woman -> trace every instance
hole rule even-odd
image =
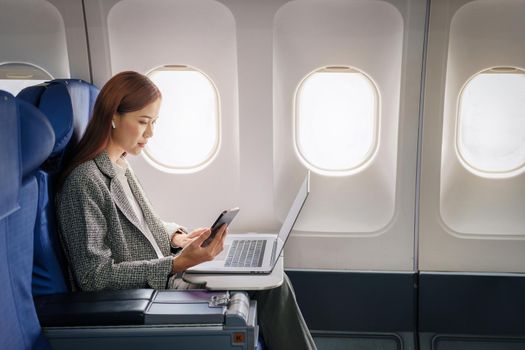
[[[152,133],[161,105],[161,92],[147,77],[135,72],[122,72],[110,79],[102,89],[96,101],[92,117],[83,137],[70,158],[59,179],[57,201],[57,213],[65,252],[72,270],[73,284],[81,290],[123,289],[130,288],[189,288],[177,275],[190,267],[212,259],[222,251],[227,230],[224,225],[210,245],[202,247],[202,243],[210,234],[210,228],[201,228],[187,234],[182,226],[162,222],[155,213],[125,158],[127,154],[140,155]],[[285,283],[279,288],[253,293],[252,297],[258,300],[259,321],[267,346],[274,349],[316,349],[297,304],[289,282],[285,277]],[[276,320],[283,325],[278,329]],[[177,248],[180,253],[172,254]]]

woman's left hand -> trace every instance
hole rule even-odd
[[[199,236],[201,234],[202,230],[203,229],[198,229],[186,234],[182,233],[178,234],[174,234],[171,241],[172,245],[183,248],[187,246],[194,238]]]

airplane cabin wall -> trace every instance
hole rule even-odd
[[[131,160],[155,207],[163,217],[192,227],[210,224],[221,208],[241,205],[241,212],[231,231],[276,231],[306,167],[297,156],[293,143],[294,98],[298,84],[311,72],[323,66],[346,65],[366,72],[377,86],[381,98],[377,152],[362,170],[344,177],[312,176],[312,194],[286,250],[286,266],[292,268],[404,271],[525,272],[522,195],[525,182],[523,173],[497,178],[480,177],[466,169],[456,153],[455,137],[458,94],[468,79],[481,70],[499,66],[525,67],[524,0],[432,1],[425,78],[421,164],[420,208],[417,204],[418,136],[423,46],[425,41],[425,3],[417,0],[243,1],[239,0],[165,1],[149,2],[137,0],[68,1],[64,0],[1,0],[0,62],[26,62],[41,68],[56,78],[79,77],[101,86],[116,72],[129,68],[145,73],[164,64],[186,64],[203,70],[217,86],[221,102],[221,143],[218,155],[208,168],[192,174],[165,174],[152,167],[140,157]]]
[[[2,11],[0,11],[0,38],[1,50],[0,63],[26,63],[40,68],[53,77],[66,78],[70,76],[70,62],[68,58],[68,45],[64,17],[54,5],[46,1],[30,0],[22,0],[15,2],[7,2],[2,4]]]
[[[476,73],[492,67],[525,67],[525,28],[523,20],[525,13],[525,1],[492,2],[484,0],[470,1],[445,1],[433,3],[431,9],[425,100],[421,187],[420,270],[433,271],[520,272],[525,272],[524,207],[525,173],[493,178],[482,176],[471,171],[463,164],[456,146],[459,98],[463,86]]]
[[[71,77],[88,81],[92,79],[91,75],[88,51],[88,47],[82,2],[77,0],[73,1],[69,0],[47,0],[53,4],[60,13],[63,19],[65,30],[67,50],[67,56],[70,74],[65,76],[59,75],[54,77],[60,78]],[[39,53],[34,57],[40,57]],[[44,49],[47,51],[50,49]]]
[[[381,98],[376,152],[358,170],[344,176],[329,176],[312,173],[312,192],[285,252],[285,263],[305,317],[318,337],[335,339],[345,344],[382,344],[392,348],[469,349],[481,343],[489,349],[513,348],[513,340],[490,338],[510,335],[523,338],[519,316],[509,311],[522,304],[523,275],[525,271],[524,200],[525,174],[520,170],[508,176],[479,176],[463,163],[457,151],[458,99],[466,83],[478,72],[493,67],[525,67],[525,0],[368,0],[156,0],[0,0],[0,62],[26,62],[41,68],[55,78],[73,77],[91,81],[100,87],[113,75],[128,68],[144,73],[163,65],[187,65],[203,71],[214,83],[220,97],[221,135],[219,151],[208,167],[191,174],[167,174],[150,165],[142,156],[129,158],[152,203],[164,219],[193,227],[209,225],[221,209],[238,205],[242,208],[230,231],[276,232],[308,167],[299,157],[294,145],[295,91],[310,72],[326,66],[347,66],[363,71],[374,83]],[[470,345],[466,335],[483,335]],[[456,340],[446,343],[453,332]]]
[[[276,213],[281,221],[286,214],[289,199],[308,168],[299,159],[293,143],[294,102],[297,86],[310,72],[325,66],[346,66],[358,69],[368,75],[377,87],[379,95],[379,127],[376,150],[366,163],[347,176],[328,176],[312,173],[312,191],[286,250],[287,267],[302,268],[396,270],[411,271],[414,266],[414,217],[417,135],[420,77],[425,6],[415,1],[291,1],[283,6],[276,15],[274,41],[274,195]]]
[[[129,157],[152,202],[164,219],[192,227],[209,225],[220,209],[239,205],[242,209],[231,228],[232,232],[276,232],[307,169],[299,160],[293,148],[293,107],[295,90],[304,77],[313,70],[328,65],[345,65],[363,70],[377,84],[380,97],[379,130],[377,150],[363,170],[344,177],[330,177],[313,174],[311,195],[286,251],[286,266],[298,268],[393,270],[411,271],[414,267],[414,214],[420,79],[425,7],[421,2],[408,0],[382,1],[270,1],[157,1],[152,8],[150,2],[135,0],[123,1],[99,0],[85,3],[94,82],[100,86],[116,72],[129,69],[145,73],[158,66],[170,64],[185,64],[202,70],[218,87],[221,104],[222,139],[219,154],[207,168],[192,174],[166,174],[152,167],[141,157]]]
[[[163,219],[192,227],[209,225],[221,209],[238,205],[242,209],[231,228],[232,232],[276,232],[307,169],[294,151],[293,109],[296,88],[311,71],[329,65],[343,65],[358,69],[368,75],[378,89],[379,103],[376,149],[365,165],[347,176],[337,177],[313,174],[311,196],[298,222],[286,252],[286,266],[297,268],[412,271],[414,267],[415,215],[419,102],[425,14],[425,3],[413,0],[366,1],[360,0],[335,0],[319,2],[311,0],[275,1],[201,0],[156,1],[128,0],[65,1],[53,0],[39,5],[60,10],[66,27],[58,32],[61,47],[45,52],[61,52],[62,61],[49,58],[40,50],[28,52],[27,57],[38,57],[54,77],[76,77],[91,80],[100,87],[114,74],[123,70],[136,70],[145,74],[162,65],[187,65],[200,70],[209,77],[217,88],[220,101],[220,145],[216,157],[207,167],[191,174],[165,173],[150,165],[142,156],[129,158],[149,197]]]

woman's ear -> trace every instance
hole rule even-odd
[[[118,113],[114,113],[116,114],[113,114],[111,124],[112,129],[116,129],[121,117]]]

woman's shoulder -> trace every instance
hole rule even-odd
[[[72,189],[79,189],[91,187],[94,184],[96,188],[104,181],[103,176],[101,172],[97,166],[94,160],[89,160],[79,165],[72,170],[65,180],[63,185],[62,192],[66,192]]]
[[[94,160],[89,160],[85,162],[80,164],[73,169],[67,179],[72,178],[79,178],[77,179],[86,178],[90,178],[100,172],[98,169]]]
[[[83,204],[88,203],[105,203],[110,195],[108,185],[104,183],[104,177],[92,159],[83,163],[75,167],[67,177],[60,189],[56,192],[55,203],[58,215],[64,217],[64,215],[71,215],[71,212],[76,212],[82,208]]]

